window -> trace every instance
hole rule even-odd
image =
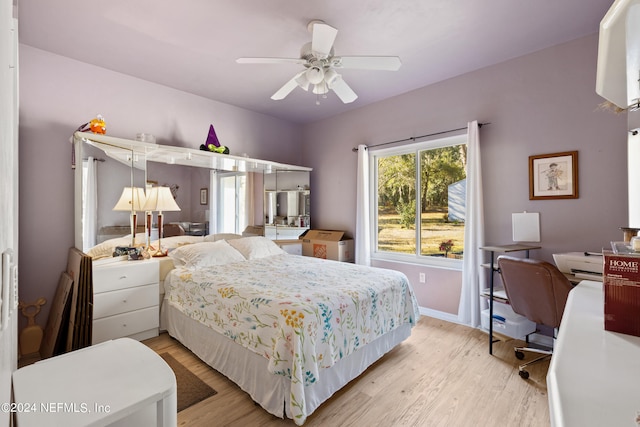
[[[466,179],[466,135],[452,137],[411,144],[396,148],[375,151],[371,153],[372,167],[372,189],[375,193],[375,206],[372,210],[374,229],[372,257],[381,258],[418,257],[427,262],[455,263],[463,258]]]
[[[218,209],[217,226],[216,231],[219,233],[234,233],[239,234],[247,227],[247,214],[246,210],[247,190],[247,176],[243,173],[235,173],[225,174],[223,173],[218,175],[218,188],[217,195]]]

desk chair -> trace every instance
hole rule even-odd
[[[558,270],[555,266],[547,262],[533,259],[525,259],[502,255],[497,258],[497,262],[509,303],[515,313],[523,316],[539,325],[544,325],[553,329],[555,339],[555,331],[560,325],[569,292],[573,287],[565,275]],[[551,357],[553,351],[527,347],[515,347],[515,354],[518,359],[523,360],[525,350],[543,355],[519,366],[519,374],[523,379],[527,379],[529,375],[525,368],[529,365]],[[528,334],[525,342],[530,343]]]

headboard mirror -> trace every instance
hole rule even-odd
[[[130,149],[118,146],[111,146],[87,140],[81,143],[80,149],[76,151],[76,195],[75,200],[76,222],[76,246],[84,251],[106,240],[130,234],[130,212],[114,210],[124,188],[137,187],[145,188],[146,172],[146,161],[143,153],[137,153]],[[136,233],[144,235],[144,221],[141,216],[137,222]],[[86,209],[96,209],[96,216],[92,215]],[[95,200],[93,208],[88,200]],[[87,218],[96,218],[94,223]]]
[[[216,232],[242,232],[247,225],[256,226],[256,233],[265,233],[261,230],[266,224],[265,189],[277,181],[280,192],[296,190],[296,216],[292,208],[285,227],[295,226],[292,232],[302,233],[309,225],[309,168],[243,157],[213,153],[181,147],[162,145],[76,131],[74,138],[77,163],[76,171],[75,216],[76,246],[84,251],[96,244],[105,240],[130,234],[130,213],[112,210],[124,188],[132,186],[146,188],[157,185],[170,187],[177,203],[181,210],[176,212],[164,212],[164,224],[178,223],[187,234],[204,234]],[[83,199],[97,197],[96,224],[83,220]],[[81,167],[81,159],[94,158],[97,186],[87,186],[87,167]],[[227,218],[242,214],[245,220],[238,223],[235,230],[230,230]],[[142,212],[138,212],[138,233],[144,235],[145,224]],[[270,238],[277,239],[289,234],[277,233]],[[235,195],[229,183],[235,181]],[[242,200],[247,202],[239,205],[232,201]],[[277,224],[283,232],[286,224]],[[94,241],[87,237],[95,233]],[[157,230],[153,230],[152,238],[157,235]],[[92,231],[86,232],[87,225]]]

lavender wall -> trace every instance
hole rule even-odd
[[[524,211],[541,212],[542,249],[531,255],[550,261],[553,252],[576,250],[598,250],[621,238],[619,227],[627,224],[626,116],[597,110],[602,99],[594,92],[597,49],[596,34],[461,76],[314,124],[300,126],[164,87],[21,45],[20,60],[20,242],[21,300],[32,301],[44,295],[50,302],[60,273],[65,268],[68,248],[73,245],[73,173],[69,167],[71,148],[68,139],[75,128],[99,113],[105,116],[110,136],[131,137],[140,132],[154,133],[159,143],[195,147],[205,138],[209,123],[213,123],[223,143],[230,146],[234,153],[247,153],[250,157],[311,166],[313,228],[343,229],[353,234],[355,228],[356,154],[350,150],[360,143],[373,144],[460,127],[473,119],[493,123],[480,131],[482,154],[487,244],[511,242],[511,213]],[[579,150],[580,199],[535,202],[528,199],[528,155]],[[419,295],[421,306],[452,314],[457,304],[455,288],[460,286],[460,273],[408,265],[396,267],[407,272]],[[37,322],[44,326],[49,309],[46,305]],[[426,272],[427,284],[417,283],[418,272]]]
[[[73,172],[70,167],[71,155],[70,137],[75,129],[99,113],[105,116],[108,135],[132,139],[139,132],[155,134],[158,143],[197,148],[206,138],[209,124],[213,124],[222,143],[229,146],[233,153],[246,153],[251,157],[293,164],[300,164],[300,127],[274,118],[203,98],[56,55],[26,46],[20,45],[20,121],[19,126],[20,232],[20,300],[30,302],[42,297],[52,301],[60,274],[66,267],[68,249],[74,245]],[[36,320],[41,326],[46,324],[50,304],[46,304]]]
[[[626,115],[599,110],[598,106],[604,100],[595,93],[595,82],[598,38],[595,34],[426,87],[307,126],[303,130],[304,151],[302,163],[313,168],[312,181],[313,194],[312,213],[315,228],[340,229],[353,233],[355,229],[356,155],[351,149],[361,143],[374,144],[458,128],[475,119],[492,123],[480,130],[487,244],[511,243],[511,213],[526,211],[541,213],[541,250],[532,252],[532,256],[552,261],[552,253],[568,251],[598,251],[623,237],[619,227],[627,225]],[[579,199],[531,201],[528,194],[528,157],[532,155],[579,150]],[[440,286],[452,286],[450,280],[440,280],[441,274],[424,267],[414,267],[408,277],[424,298],[419,301],[421,306],[438,310],[443,304],[427,296],[440,294]],[[418,272],[426,272],[427,284],[418,283]]]

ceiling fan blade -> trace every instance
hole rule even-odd
[[[296,58],[279,58],[257,57],[244,57],[236,59],[236,62],[240,64],[279,64],[288,63],[301,64],[305,64],[306,61],[304,59]]]
[[[350,103],[356,100],[358,96],[342,78],[338,78],[331,86],[331,88],[342,101],[344,103]]]
[[[304,72],[304,70],[296,75],[286,83],[275,93],[271,97],[271,99],[276,100],[281,100],[283,99],[296,88],[299,84],[297,80]]]
[[[314,23],[312,29],[312,50],[318,57],[323,58],[329,56],[335,40],[338,30],[324,23]]]
[[[400,58],[396,56],[344,56],[340,57],[334,57],[334,66],[338,68],[363,69],[396,71],[400,68],[401,64]]]

